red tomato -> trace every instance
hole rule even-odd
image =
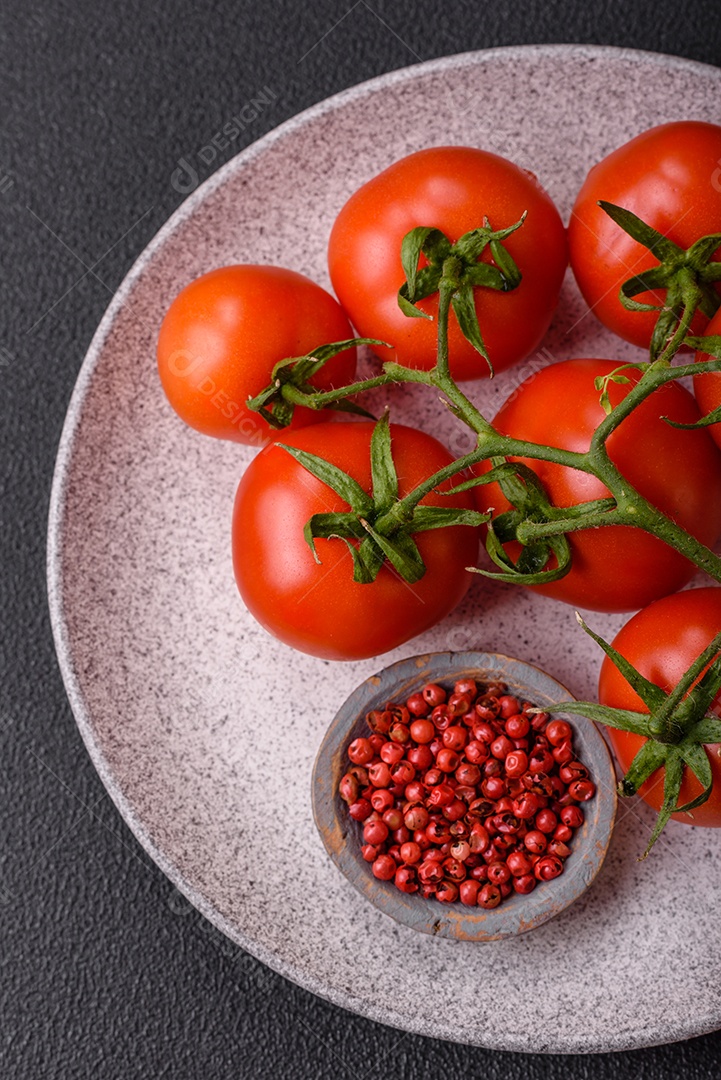
[[[606,442],[609,455],[618,468],[648,501],[663,511],[708,546],[712,546],[721,532],[721,457],[704,430],[684,431],[673,428],[661,419],[664,414],[682,422],[693,422],[699,415],[693,396],[677,383],[671,383],[657,391],[630,414]],[[598,611],[632,611],[685,585],[695,571],[689,562],[673,549],[641,530],[609,526],[569,534],[573,563],[568,575],[553,583],[535,587],[536,591],[571,604]],[[497,430],[517,438],[579,452],[587,450],[596,427],[605,416],[593,380],[621,366],[616,361],[596,359],[574,359],[550,365],[526,380],[504,404],[493,422]],[[549,462],[525,460],[542,481],[553,504],[562,507],[608,496],[606,486],[588,474]],[[476,488],[479,508],[503,512],[509,505],[496,485]],[[627,369],[628,384],[609,384],[609,396],[613,406],[625,396],[640,374]],[[513,544],[514,557],[520,546]]]
[[[207,435],[252,445],[265,445],[273,433],[263,418],[246,408],[245,401],[270,384],[273,366],[282,359],[306,354],[317,346],[354,337],[351,326],[334,297],[300,273],[272,266],[238,265],[216,269],[189,283],[173,301],[162,323],[157,348],[158,369],[163,387],[171,406],[189,426]],[[312,381],[321,390],[351,382],[355,373],[356,353],[351,348],[329,361]],[[302,407],[295,409],[292,428],[327,420],[327,416]]]
[[[464,147],[444,147],[420,151],[402,159],[361,187],[340,210],[329,240],[329,267],[334,289],[359,334],[389,342],[394,347],[393,358],[405,365],[428,371],[436,361],[436,322],[404,315],[397,303],[397,293],[405,280],[400,259],[401,243],[406,233],[418,226],[438,227],[453,242],[488,218],[493,229],[511,226],[527,210],[527,221],[503,243],[522,272],[522,283],[510,293],[476,288],[476,308],[488,355],[496,371],[509,367],[537,348],[549,326],[567,263],[565,230],[553,202],[531,173],[490,152]],[[455,379],[470,379],[488,376],[488,365],[461,334],[455,316],[451,315],[449,331],[450,367]],[[419,302],[419,308],[432,315],[437,314],[437,294]]]
[[[624,339],[647,349],[657,316],[656,312],[628,312],[617,297],[621,286],[630,277],[658,265],[659,261],[648,249],[625,233],[597,204],[601,199],[629,210],[685,250],[702,236],[718,232],[721,219],[721,126],[697,121],[683,121],[660,125],[642,133],[607,156],[590,171],[578,195],[570,219],[568,233],[571,266],[583,296],[601,322]],[[635,299],[645,303],[661,303],[664,292],[639,294]],[[701,313],[693,321],[693,332],[701,333],[708,320]]]
[[[721,406],[721,372],[713,372],[694,377],[694,392],[702,414],[706,415]],[[709,335],[721,335],[721,308],[706,327],[705,333]],[[706,429],[717,445],[721,448],[721,423],[715,423]],[[707,354],[699,353],[696,358],[699,363],[711,359]]]
[[[621,630],[612,644],[646,678],[667,692],[672,691],[683,675],[721,629],[721,588],[709,587],[685,591],[660,599],[635,615]],[[607,657],[601,668],[598,699],[604,705],[641,712],[647,711],[642,701]],[[691,812],[673,815],[674,819],[695,825],[721,827],[721,746],[713,745],[706,748],[712,769],[713,787],[709,800]],[[642,736],[609,728],[607,732],[620,766],[625,773],[645,740]],[[638,794],[658,811],[662,805],[664,769],[650,776]],[[691,801],[701,793],[702,787],[691,771],[686,768],[680,794],[681,806]],[[721,716],[721,694],[715,700],[713,711]]]
[[[250,612],[263,626],[282,641],[303,652],[330,659],[347,660],[382,654],[434,625],[460,602],[472,578],[465,568],[476,563],[478,532],[474,527],[457,526],[419,533],[415,539],[427,569],[423,577],[411,586],[385,562],[372,584],[353,582],[353,562],[344,539],[317,539],[318,564],[302,532],[312,514],[349,510],[345,501],[279,446],[271,443],[248,465],[237,490],[233,519],[233,561],[238,590]],[[371,491],[370,450],[372,422],[325,423],[281,436],[283,442],[324,458],[350,474],[367,492]],[[401,497],[453,460],[446,449],[431,436],[409,427],[391,424],[392,446]],[[422,504],[474,508],[468,494],[451,496],[432,494]]]

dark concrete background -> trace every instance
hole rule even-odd
[[[92,1078],[348,1078],[395,1077],[580,1078],[717,1077],[721,1034],[660,1048],[608,1056],[564,1058],[501,1054],[410,1036],[352,1016],[300,990],[231,947],[176,895],[121,821],[90,764],[68,706],[52,647],[44,575],[46,519],[53,464],[63,419],[78,368],[102,313],[133,260],[183,198],[170,181],[179,159],[194,155],[231,114],[267,86],[273,99],[233,144],[200,170],[202,179],[245,145],[315,101],[382,72],[445,54],[515,43],[582,42],[639,47],[721,65],[721,14],[717,0],[699,0],[681,15],[671,0],[593,3],[509,0],[433,3],[429,0],[293,3],[288,0],[213,0],[209,3],[73,0],[4,6],[0,26],[0,400],[2,404],[0,630],[0,917],[1,949],[0,1076],[19,1080]]]

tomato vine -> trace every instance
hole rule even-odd
[[[307,374],[323,365],[325,354],[321,349],[300,361],[299,377],[293,378],[293,363],[280,365],[274,373],[274,385],[249,404],[258,409],[275,393],[285,395],[285,402],[314,409],[338,408],[365,391],[391,383],[419,383],[439,391],[444,405],[475,434],[476,447],[424,479],[401,498],[394,483],[386,419],[380,422],[371,444],[374,492],[348,495],[350,514],[323,515],[306,526],[306,539],[313,548],[315,536],[341,536],[354,554],[355,581],[371,581],[384,557],[406,581],[417,582],[425,570],[410,535],[419,527],[443,528],[443,511],[419,508],[420,501],[445,483],[447,493],[459,494],[481,485],[497,482],[512,509],[487,520],[486,551],[498,569],[468,568],[503,582],[537,585],[558,580],[570,572],[573,560],[568,534],[612,526],[628,526],[644,531],[674,549],[721,584],[721,557],[643,496],[611,459],[608,440],[640,405],[667,384],[699,373],[697,364],[671,364],[681,346],[705,352],[704,372],[721,372],[721,336],[691,337],[690,327],[697,308],[710,318],[719,305],[714,285],[721,277],[720,264],[709,261],[721,242],[721,233],[700,238],[685,252],[629,212],[606,203],[602,209],[660,260],[658,267],[623,282],[618,299],[627,310],[659,311],[646,363],[620,365],[594,383],[604,415],[583,452],[509,436],[496,428],[468,398],[450,373],[448,327],[453,312],[464,336],[490,365],[476,313],[473,290],[487,288],[510,292],[519,285],[520,272],[502,242],[523,225],[524,219],[494,231],[487,220],[453,244],[434,226],[415,228],[404,237],[401,255],[405,278],[397,303],[408,317],[431,318],[416,305],[434,292],[438,294],[436,364],[427,371],[386,360],[378,376],[340,388],[318,392],[307,383]],[[564,702],[564,708],[642,737],[644,742],[619,786],[621,795],[633,795],[655,771],[664,769],[664,799],[644,857],[673,813],[692,811],[709,799],[713,780],[704,742],[721,742],[721,722],[708,711],[721,689],[721,632],[716,636],[670,693],[658,688],[579,620],[638,694],[649,713],[613,708],[592,702]],[[603,484],[609,495],[564,507],[555,506],[531,467],[514,459],[548,462],[590,475]],[[343,496],[347,479],[329,475],[325,463],[287,448],[308,468]],[[687,767],[701,784],[701,794],[679,807],[682,780]],[[693,424],[662,418],[677,428],[699,428],[721,421],[721,406]],[[666,301],[660,305],[639,304],[635,294],[666,288]],[[477,524],[482,518],[466,511],[449,512],[447,524]],[[629,383],[628,392],[612,406],[609,395],[609,383]],[[521,554],[514,563],[504,547],[510,540],[521,544]],[[448,481],[469,469],[477,474],[448,489]],[[492,262],[478,262],[487,249]],[[487,462],[491,468],[479,473],[477,467]],[[634,368],[634,380],[623,373]]]

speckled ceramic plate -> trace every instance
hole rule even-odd
[[[324,250],[334,214],[359,183],[407,152],[432,144],[473,143],[495,150],[536,171],[566,216],[586,170],[597,158],[649,125],[685,116],[720,121],[721,71],[656,55],[586,47],[525,47],[453,57],[392,74],[342,94],[295,118],[238,156],[192,194],[146,250],[118,291],[92,343],[72,399],[58,457],[49,528],[49,593],[57,649],[72,707],[97,769],[132,830],[179,889],[230,938],[288,977],[339,1005],[402,1029],[509,1050],[563,1052],[606,1051],[677,1040],[721,1026],[721,925],[717,916],[719,835],[672,824],[646,863],[636,862],[650,832],[651,816],[638,804],[623,805],[606,863],[592,888],[562,916],[524,936],[483,945],[429,938],[397,925],[366,902],[334,868],[313,825],[309,789],[313,759],[324,732],[350,690],[380,666],[377,659],[343,665],[300,656],[268,638],[243,609],[234,586],[228,545],[232,495],[250,452],[195,435],[179,422],[164,402],[154,366],[154,340],[165,308],[183,283],[212,267],[235,261],[285,261],[327,285]],[[521,657],[552,674],[578,697],[593,696],[600,657],[565,606],[477,580],[462,607],[437,628],[382,659],[384,664],[420,652],[473,649]],[[552,328],[541,352],[473,392],[489,411],[540,364],[573,354],[631,358],[635,350],[611,340],[585,311],[569,278]],[[466,441],[419,388],[394,394],[393,414],[439,433],[458,452]],[[599,632],[612,635],[622,618],[591,615],[588,622]],[[280,829],[266,814],[271,803],[284,809]]]

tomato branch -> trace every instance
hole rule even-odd
[[[407,316],[431,318],[416,305],[427,296],[438,293],[436,365],[429,371],[413,369],[388,360],[379,375],[327,391],[315,391],[307,379],[347,342],[323,347],[304,357],[282,362],[274,372],[275,382],[252,405],[278,400],[285,406],[303,405],[315,409],[342,407],[365,412],[348,399],[393,383],[418,383],[438,389],[446,406],[476,435],[476,447],[422,482],[404,497],[377,507],[372,521],[363,526],[377,553],[397,531],[407,530],[422,499],[468,469],[480,473],[452,488],[455,492],[497,481],[513,509],[489,522],[486,549],[503,573],[489,575],[529,585],[561,577],[571,568],[571,553],[565,534],[599,527],[626,526],[644,530],[679,552],[715,580],[721,582],[721,558],[652,504],[633,487],[608,455],[607,440],[641,403],[666,383],[705,372],[721,372],[721,340],[687,337],[694,309],[712,305],[711,287],[721,272],[717,263],[708,263],[716,237],[707,237],[685,253],[660,234],[649,234],[642,223],[617,208],[603,207],[630,231],[640,232],[655,255],[667,262],[624,283],[622,300],[632,310],[661,310],[651,362],[620,366],[602,381],[601,402],[607,412],[597,427],[585,453],[528,441],[500,433],[458,386],[450,371],[448,326],[453,311],[466,338],[488,360],[475,309],[474,289],[483,286],[506,292],[520,284],[520,272],[501,242],[524,222],[494,232],[486,221],[453,244],[436,228],[413,229],[403,241],[402,260],[407,280],[397,299]],[[610,496],[569,507],[554,507],[535,474],[516,460],[543,461],[591,475],[605,486]],[[671,366],[670,361],[682,343],[700,350],[706,345],[713,358],[703,363]],[[631,382],[621,374],[625,367],[638,367],[642,374],[613,408],[608,397],[608,382]],[[638,303],[634,295],[664,285],[668,286],[668,307]],[[512,563],[502,546],[516,539],[524,549],[517,563]],[[393,558],[404,564],[410,556],[398,551]],[[494,262],[479,261],[487,247]],[[715,422],[713,415],[687,427]],[[489,460],[496,464],[482,472],[477,468]],[[356,343],[380,344],[367,338]]]

